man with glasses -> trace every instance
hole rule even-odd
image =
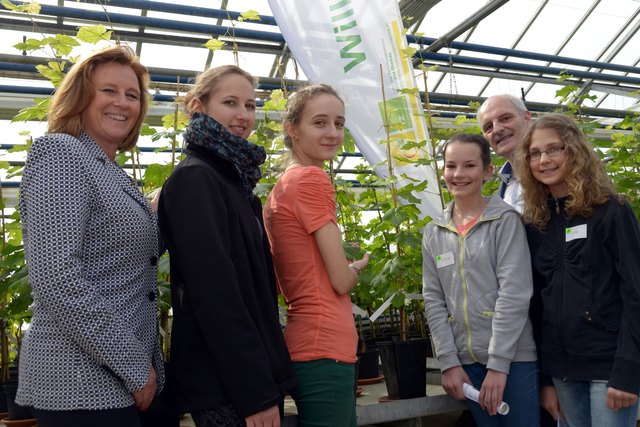
[[[477,120],[484,136],[489,142],[494,152],[507,160],[498,173],[501,181],[498,192],[502,199],[521,213],[524,205],[521,187],[513,172],[512,163],[516,148],[526,133],[532,120],[532,116],[521,99],[514,96],[506,95],[495,95],[487,98],[477,111]],[[557,423],[546,410],[541,408],[541,427],[566,426],[564,419]],[[544,152],[548,157],[553,157],[559,154],[563,148],[558,149],[555,147]],[[531,316],[539,316],[538,309],[532,307]],[[530,154],[539,160],[542,152]],[[532,301],[533,307],[538,307],[539,301]]]
[[[531,121],[531,114],[527,109],[521,99],[511,95],[495,95],[486,99],[477,112],[477,120],[484,136],[489,142],[495,153],[507,160],[498,173],[501,180],[499,195],[519,212],[522,212],[523,204],[520,185],[513,174],[511,162],[516,148],[525,134]]]

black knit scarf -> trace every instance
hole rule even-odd
[[[254,189],[261,176],[260,165],[266,161],[266,152],[263,148],[231,133],[221,124],[206,114],[194,113],[184,134],[185,143],[202,147],[231,162],[241,178],[246,196],[251,197]]]

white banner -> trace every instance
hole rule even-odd
[[[416,167],[405,159],[431,158],[425,149],[402,150],[405,141],[428,141],[428,132],[418,92],[400,92],[416,87],[411,61],[400,53],[407,45],[396,0],[318,0],[312,1],[290,0],[269,0],[270,7],[281,31],[293,55],[311,82],[332,84],[346,99],[347,127],[355,138],[357,147],[379,176],[388,176],[388,166],[382,163],[386,160],[386,142],[385,117],[389,117],[391,146],[395,173],[401,186],[406,183],[399,179],[402,174],[415,179],[428,181],[428,189],[420,197],[422,201],[420,208],[423,215],[436,216],[442,211],[436,174],[431,166]],[[382,69],[385,94],[383,98],[380,65]],[[383,99],[387,100],[385,112]]]

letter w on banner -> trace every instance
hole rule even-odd
[[[442,210],[437,179],[433,167],[415,165],[402,159],[431,158],[430,154],[424,149],[402,150],[404,141],[428,141],[428,133],[419,94],[401,93],[400,89],[412,89],[416,87],[411,61],[399,52],[408,46],[403,31],[399,9],[395,0],[322,0],[311,1],[289,0],[268,0],[280,29],[295,58],[311,82],[333,84],[346,99],[347,126],[355,139],[357,147],[379,176],[386,177],[389,169],[382,163],[386,158],[386,131],[384,125],[385,119],[380,72],[381,64],[391,132],[390,137],[395,173],[419,180],[427,180],[428,186],[425,192],[419,196],[422,202],[419,207],[423,216],[437,216]],[[401,180],[398,185],[407,184]]]

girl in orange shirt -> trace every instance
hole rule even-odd
[[[357,335],[353,319],[349,292],[358,283],[358,273],[368,265],[368,255],[350,264],[345,255],[336,216],[335,194],[329,178],[322,168],[325,161],[333,159],[344,140],[344,103],[332,87],[322,84],[305,87],[294,94],[288,102],[283,121],[285,132],[285,145],[291,150],[287,167],[269,196],[264,209],[265,225],[270,242],[279,285],[289,307],[285,338],[300,385],[291,391],[298,410],[298,425],[303,427],[309,425],[339,427],[356,425],[354,389]]]

